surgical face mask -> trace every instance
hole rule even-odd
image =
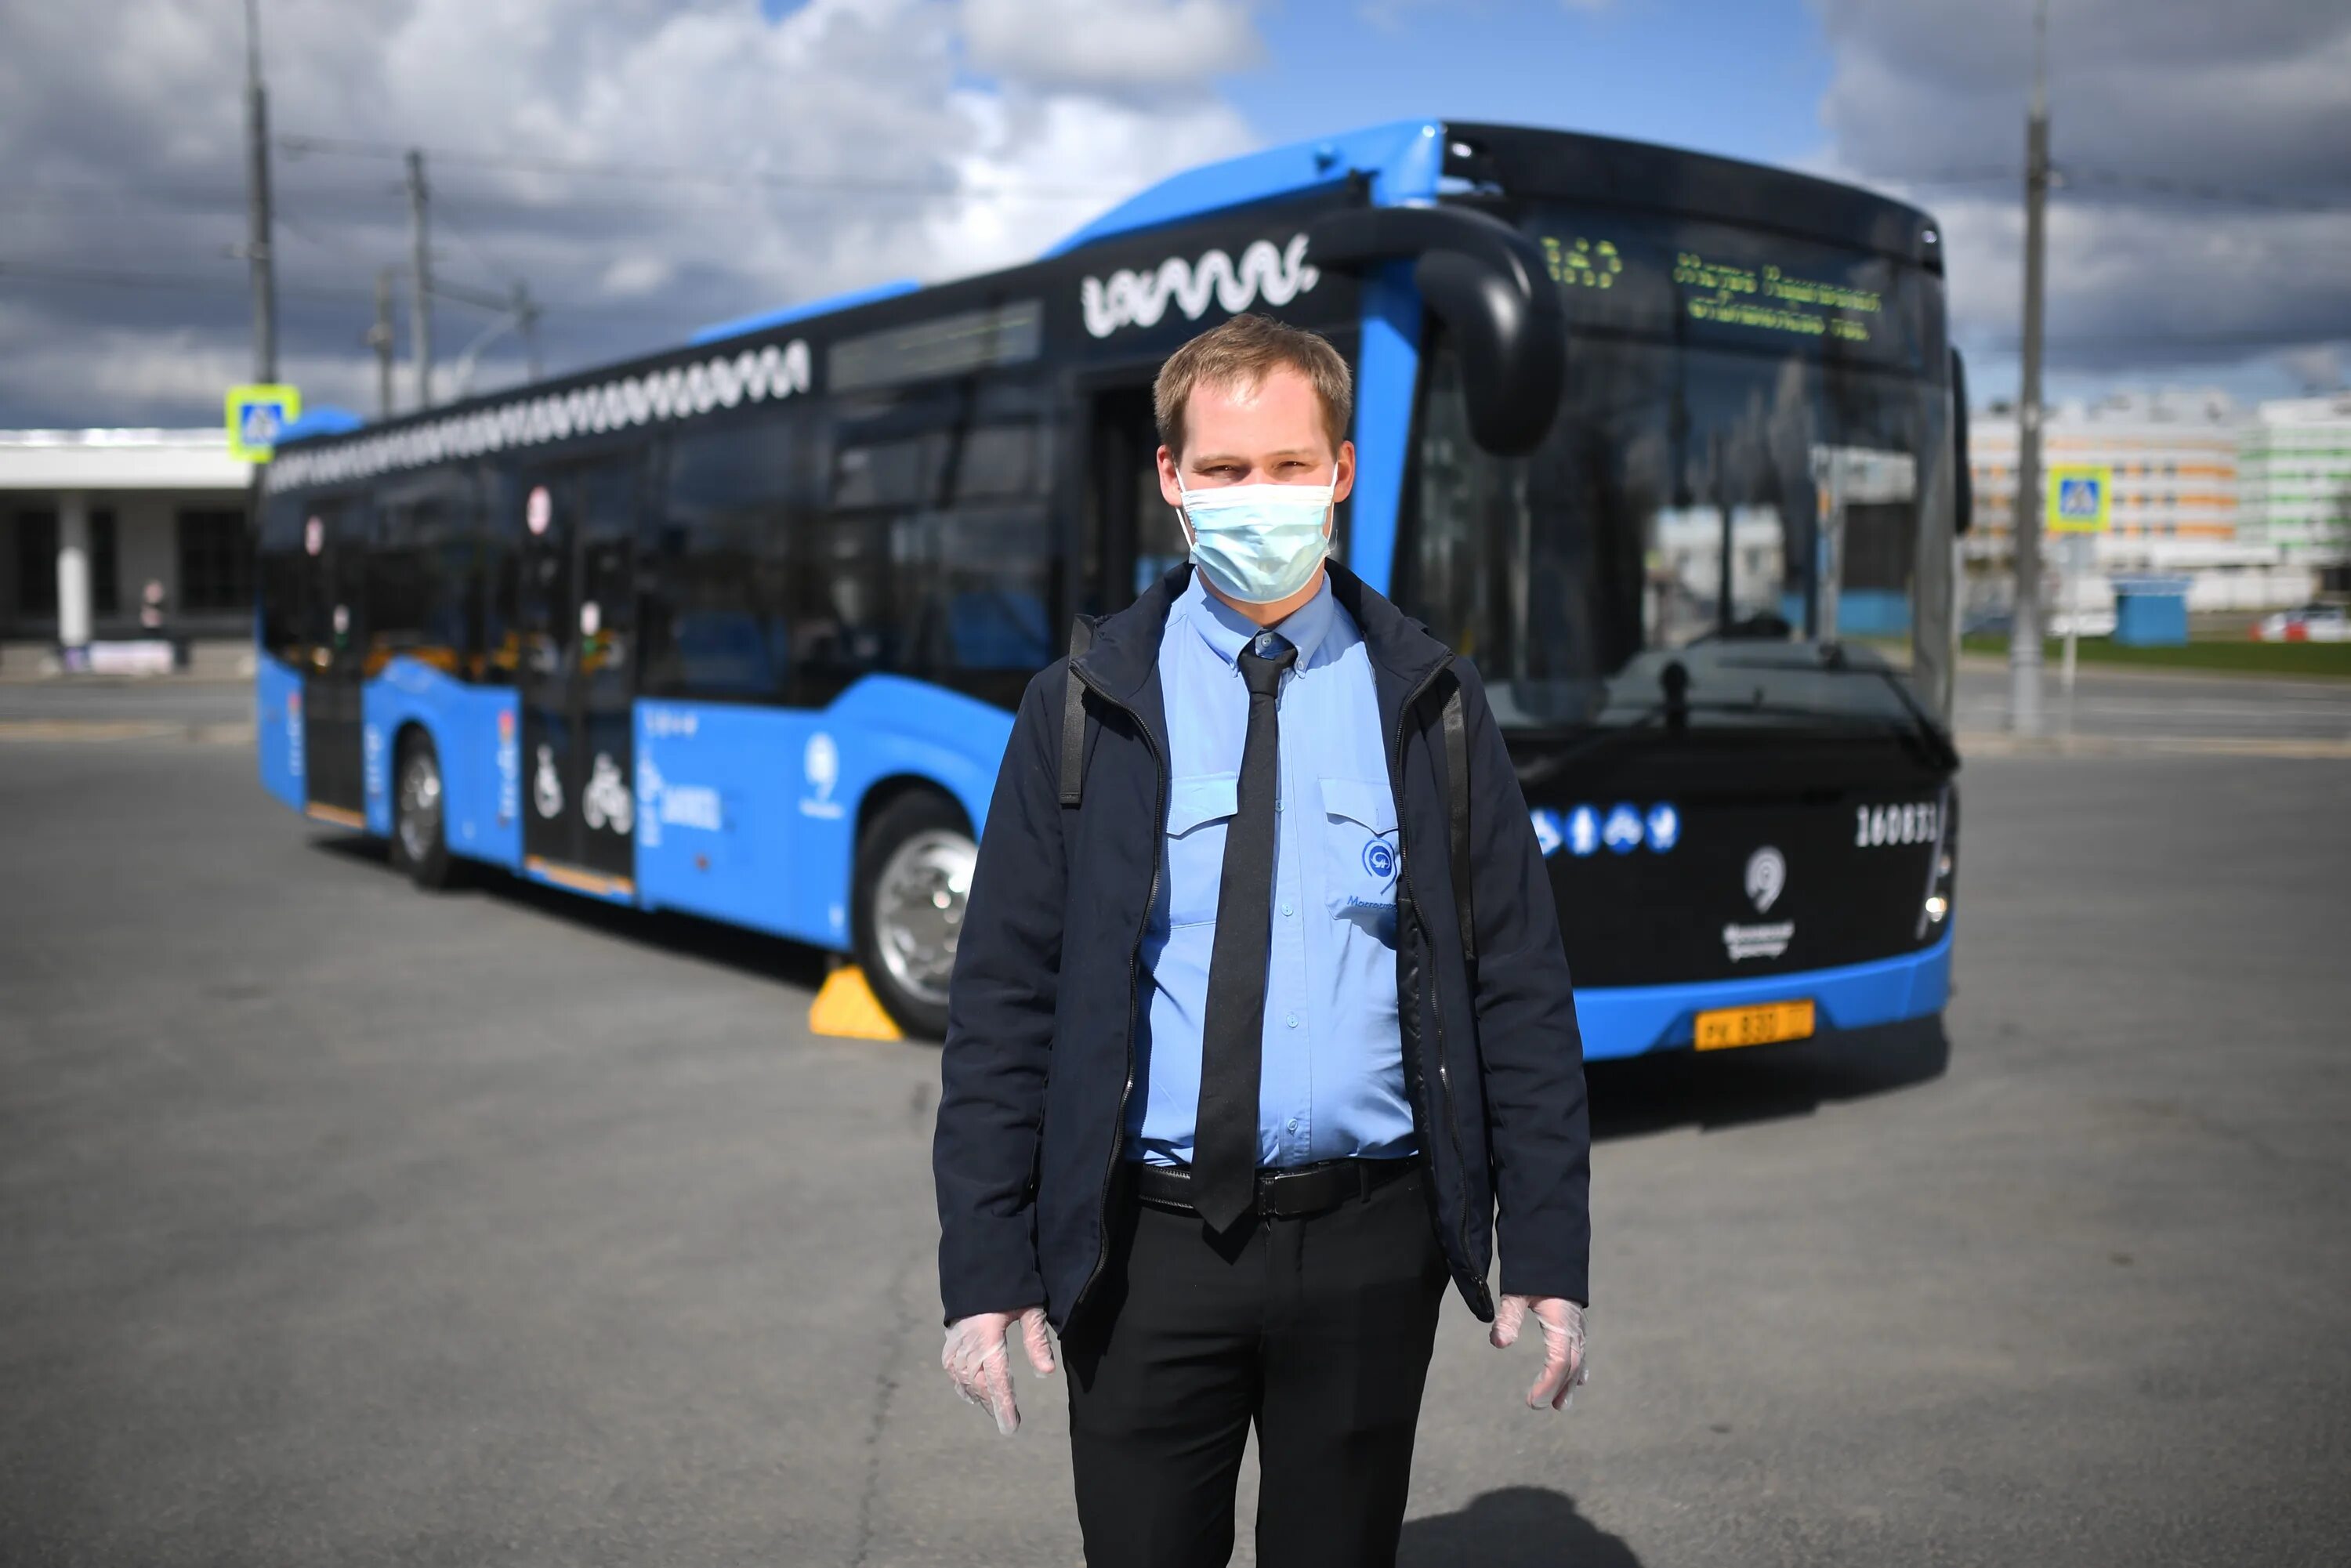
[[[1211,584],[1237,601],[1258,604],[1277,602],[1303,589],[1328,551],[1325,527],[1333,507],[1333,485],[1250,484],[1181,491],[1184,515],[1192,533],[1192,559]]]

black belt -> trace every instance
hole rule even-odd
[[[1254,1213],[1266,1218],[1293,1218],[1317,1213],[1373,1192],[1409,1174],[1418,1166],[1416,1157],[1332,1160],[1299,1167],[1260,1168],[1256,1174]],[[1192,1197],[1192,1175],[1190,1167],[1139,1164],[1133,1166],[1137,1197],[1157,1207],[1196,1213]]]

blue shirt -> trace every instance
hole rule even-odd
[[[1325,581],[1316,597],[1271,630],[1299,652],[1278,693],[1280,745],[1276,861],[1259,1095],[1259,1165],[1293,1166],[1340,1157],[1396,1157],[1416,1152],[1416,1136],[1402,1070],[1396,976],[1397,820],[1368,656],[1357,629]],[[1235,810],[1249,699],[1236,660],[1259,629],[1207,591],[1197,574],[1171,610],[1157,659],[1172,755],[1160,883],[1142,948],[1148,1005],[1137,1042],[1136,1092],[1128,1103],[1130,1153],[1155,1164],[1190,1164],[1199,1092],[1203,1028],[1228,823]]]

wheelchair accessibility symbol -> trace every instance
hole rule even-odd
[[[1396,867],[1396,852],[1394,847],[1383,841],[1375,839],[1366,844],[1363,852],[1363,864],[1369,874],[1384,881],[1394,874]]]

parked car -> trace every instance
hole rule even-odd
[[[2311,604],[2297,609],[2275,612],[2261,619],[2254,630],[2254,639],[2264,642],[2296,642],[2335,643],[2351,642],[2351,612],[2342,605]]]

